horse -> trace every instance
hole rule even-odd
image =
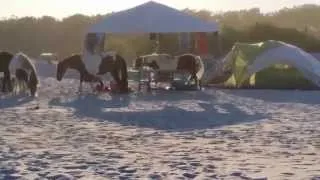
[[[100,63],[99,66],[97,75],[103,75],[109,72],[110,72],[113,78],[116,82],[118,87],[118,93],[127,93],[129,92],[128,83],[128,77],[127,66],[126,62],[123,57],[122,57],[117,53],[113,52],[109,52],[109,53],[104,54]]]
[[[97,76],[88,72],[84,63],[82,60],[81,55],[79,54],[75,54],[73,55],[72,55],[63,59],[63,60],[59,62],[57,66],[56,79],[59,81],[61,81],[64,75],[68,69],[73,69],[79,72],[80,76],[80,82],[78,90],[80,92],[82,92],[82,86],[83,82],[88,82],[93,83],[97,82],[100,83],[100,87],[104,87],[103,81]]]
[[[203,73],[204,66],[200,57],[201,56],[196,56],[192,54],[183,54],[177,57],[177,64],[176,69],[177,71],[187,73],[191,75],[189,80],[192,80],[196,82],[196,84],[200,86],[201,89],[201,78],[204,72]]]
[[[7,92],[7,91],[11,92],[12,90],[12,85],[11,78],[10,74],[9,67],[10,62],[14,55],[8,52],[3,51],[1,52],[0,53],[0,72],[3,72],[4,74],[4,76],[2,82],[2,86],[1,91],[3,92]]]
[[[38,97],[37,90],[40,84],[35,66],[31,59],[25,54],[21,52],[19,52],[12,58],[9,65],[9,69],[11,73],[15,71],[16,81],[17,81],[13,89],[14,93],[16,93],[21,90],[20,89],[22,85],[23,89],[29,88],[31,96]]]
[[[160,71],[161,72],[161,73],[157,75],[161,75],[163,73],[161,71],[178,72],[187,73],[191,75],[189,79],[190,80],[195,80],[197,84],[198,82],[200,85],[200,80],[204,72],[203,73],[204,66],[202,61],[200,57],[192,54],[183,54],[178,56],[174,56],[174,57],[167,54],[152,54],[150,55],[140,56],[135,60],[134,64],[134,68],[138,69],[136,68],[148,67],[156,71]],[[165,78],[159,78],[159,76],[156,80],[156,83],[161,81],[165,81]]]

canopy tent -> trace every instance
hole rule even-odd
[[[320,53],[319,52],[317,53],[310,53],[311,55],[320,61]]]
[[[143,4],[123,11],[118,12],[106,17],[89,28],[88,33],[169,33],[192,32],[218,32],[218,25],[213,22],[206,22],[198,18],[178,10],[159,3],[152,1]]]
[[[270,40],[268,41],[253,44],[241,43],[236,43],[228,54],[223,60],[224,64],[224,69],[232,69],[233,75],[237,86],[241,86],[251,75],[275,64],[285,64],[293,66],[297,69],[302,73],[304,77],[312,82],[316,85],[320,87],[320,62],[310,54],[295,46],[279,41]]]
[[[207,22],[198,18],[176,9],[167,6],[153,1],[150,1],[143,4],[126,10],[114,13],[109,16],[107,16],[95,24],[93,24],[88,30],[83,55],[84,61],[90,72],[96,73],[98,65],[100,61],[100,56],[96,52],[100,52],[104,47],[105,34],[119,34],[127,33],[125,34],[146,33],[162,33],[205,32],[218,32],[218,25],[214,22]]]

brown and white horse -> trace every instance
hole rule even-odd
[[[19,52],[12,58],[9,65],[9,69],[11,73],[15,72],[16,79],[16,82],[13,88],[13,92],[16,94],[20,92],[22,87],[23,90],[27,88],[29,88],[30,92],[31,95],[36,97],[38,96],[37,91],[38,88],[40,84],[35,66],[31,59],[25,54],[21,52]]]
[[[86,64],[82,60],[81,55],[77,54],[71,56],[66,58],[58,63],[56,76],[58,81],[61,81],[68,68],[69,69],[74,69],[80,73],[80,79],[79,92],[82,92],[82,82],[96,83],[96,82],[100,83],[100,88],[104,87],[103,81],[99,76],[103,75],[110,72],[114,80],[116,81],[118,89],[118,93],[124,93],[128,92],[128,83],[127,66],[125,61],[119,54],[110,55],[110,53],[101,54],[101,60],[98,68],[98,72],[96,74],[90,73],[87,69]]]
[[[110,73],[117,84],[117,93],[127,93],[129,92],[128,81],[128,77],[127,66],[126,62],[122,56],[115,52],[109,52],[102,55],[102,59],[99,65],[97,75],[103,75],[109,72]]]
[[[56,78],[59,82],[60,81],[64,78],[63,77],[68,69],[72,69],[78,71],[80,75],[80,80],[79,89],[78,87],[79,92],[82,92],[82,86],[83,82],[96,83],[96,82],[100,83],[100,86],[103,87],[103,83],[101,79],[97,76],[88,72],[84,63],[82,60],[81,55],[77,54],[75,54],[68,57],[67,57],[58,63],[57,67]]]

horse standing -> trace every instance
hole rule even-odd
[[[123,57],[116,53],[111,53],[113,54],[107,54],[103,57],[102,58],[101,62],[99,65],[99,69],[97,75],[103,75],[109,72],[110,72],[113,78],[116,82],[118,87],[118,93],[127,93],[129,92],[128,83],[128,77],[127,66],[126,62]]]
[[[84,63],[82,60],[81,55],[77,54],[76,54],[62,60],[62,61],[58,63],[57,68],[57,72],[56,77],[58,81],[61,81],[64,75],[68,69],[73,69],[79,72],[80,73],[80,77],[79,92],[82,92],[82,86],[83,82],[91,82],[89,83],[98,82],[100,83],[100,87],[102,87],[104,86],[102,80],[98,77],[88,72]]]
[[[3,72],[4,74],[4,76],[2,82],[2,86],[1,91],[3,92],[7,92],[7,91],[11,92],[12,90],[12,85],[11,78],[10,74],[9,67],[10,62],[14,55],[8,52],[2,51],[4,52],[0,52],[0,72]]]
[[[9,66],[10,73],[15,72],[16,80],[17,81],[13,89],[14,93],[17,93],[21,88],[22,85],[23,89],[29,88],[30,92],[31,95],[36,97],[37,96],[37,90],[40,84],[35,66],[31,59],[26,55],[25,54],[20,52],[15,55],[11,60]]]

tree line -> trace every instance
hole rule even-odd
[[[235,42],[257,42],[271,39],[284,41],[298,46],[310,52],[320,52],[320,5],[305,4],[307,5],[298,6],[291,8],[285,8],[275,12],[264,14],[257,8],[246,10],[232,11],[220,13],[214,13],[204,10],[197,11],[190,9],[182,10],[192,15],[199,17],[207,21],[215,21],[219,23],[220,29],[220,38],[222,54],[227,53]],[[71,55],[73,53],[81,53],[83,46],[86,31],[91,25],[109,14],[93,16],[88,16],[80,14],[76,14],[60,20],[55,19],[54,17],[44,16],[40,18],[30,17],[16,18],[14,17],[6,19],[0,21],[0,50],[4,50],[14,52],[22,51],[31,56],[36,57],[43,52],[51,52],[58,53],[60,58]],[[152,47],[152,43],[149,39],[149,34],[142,34],[140,35],[111,35],[107,37],[106,43],[106,47],[118,51],[125,56],[130,57],[150,52]],[[176,51],[178,47],[178,34],[165,34],[160,37],[161,51],[165,51],[171,53]],[[208,34],[210,51],[215,54],[219,53],[216,42],[217,38],[214,34]]]

